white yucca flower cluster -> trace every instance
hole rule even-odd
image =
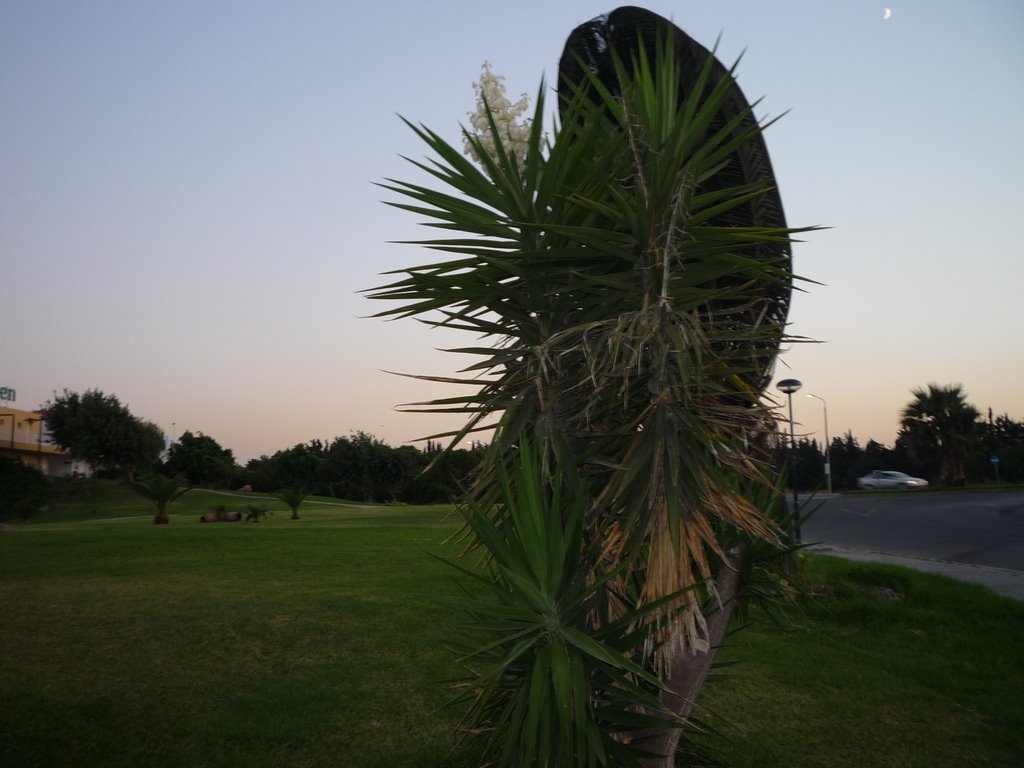
[[[475,111],[469,114],[471,127],[464,139],[465,153],[479,163],[481,159],[470,137],[476,139],[490,158],[497,162],[498,158],[495,145],[495,136],[492,132],[488,116],[488,109],[497,129],[497,133],[506,153],[515,160],[520,168],[524,165],[531,132],[532,119],[520,119],[528,108],[528,97],[524,93],[514,105],[505,95],[504,76],[493,74],[490,63],[485,61],[482,66],[482,72],[479,82],[473,84],[477,98]]]

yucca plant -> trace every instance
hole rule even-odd
[[[757,198],[770,192],[766,178],[731,184],[730,168],[762,129],[746,107],[731,115],[738,87],[710,54],[694,81],[682,85],[674,46],[666,35],[651,56],[643,45],[615,62],[615,89],[585,67],[548,139],[542,133],[545,87],[540,85],[528,146],[508,148],[492,115],[487,144],[466,133],[479,167],[431,130],[410,124],[437,156],[431,163],[415,163],[442,184],[442,190],[392,179],[384,186],[406,199],[392,204],[430,218],[430,225],[454,234],[418,243],[449,255],[446,260],[402,270],[400,279],[370,293],[372,298],[399,302],[380,317],[416,317],[432,325],[465,330],[492,342],[454,350],[478,357],[461,378],[422,377],[465,386],[469,392],[412,407],[468,414],[465,427],[448,435],[454,444],[495,418],[494,436],[470,493],[476,509],[490,513],[495,526],[514,525],[502,500],[503,476],[517,472],[522,433],[536,446],[541,478],[554,488],[568,472],[588,476],[584,548],[575,580],[596,587],[590,619],[592,633],[622,621],[645,632],[644,652],[634,657],[669,685],[662,699],[686,718],[729,620],[749,540],[783,547],[780,527],[751,499],[750,488],[772,483],[761,446],[772,422],[762,397],[783,333],[790,287],[789,244],[796,229],[737,224]],[[671,755],[678,736],[670,734],[656,744],[662,754]]]
[[[471,500],[459,510],[486,557],[486,572],[452,564],[485,589],[471,597],[438,600],[470,615],[461,647],[467,675],[458,680],[459,700],[468,704],[464,732],[479,735],[480,764],[504,766],[546,766],[562,768],[604,765],[638,765],[649,753],[638,739],[642,733],[678,725],[657,700],[661,685],[657,677],[638,663],[647,634],[637,625],[638,611],[616,621],[595,624],[594,620],[619,574],[611,571],[592,579],[581,579],[580,564],[594,561],[596,543],[585,534],[591,497],[586,481],[570,470],[546,481],[539,467],[539,454],[524,435],[511,477],[501,465],[497,468],[502,514],[497,517]]]

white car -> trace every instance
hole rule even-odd
[[[928,486],[928,481],[920,478],[912,477],[902,472],[894,471],[876,470],[856,480],[859,488],[868,489],[902,488],[904,489],[923,488]]]

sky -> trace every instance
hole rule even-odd
[[[473,84],[485,59],[505,78],[510,97],[536,92],[543,76],[553,85],[565,39],[575,26],[616,7],[591,0],[398,2],[115,1],[0,0],[0,385],[16,389],[15,407],[35,409],[64,389],[115,394],[134,414],[158,424],[172,440],[187,430],[210,435],[243,462],[301,443],[365,431],[395,446],[459,425],[458,417],[402,413],[396,406],[450,394],[441,386],[386,372],[451,376],[465,361],[439,350],[473,341],[408,320],[388,322],[369,316],[387,306],[360,293],[389,281],[381,273],[429,261],[432,254],[399,241],[429,236],[415,215],[385,205],[393,196],[376,185],[387,178],[422,179],[404,157],[422,160],[429,153],[399,117],[423,123],[455,143],[474,106]],[[1024,199],[1024,5],[1014,0],[706,0],[645,3],[730,63],[741,55],[737,81],[762,118],[784,115],[765,137],[790,226],[825,226],[794,247],[795,272],[808,279],[792,303],[789,333],[816,341],[786,346],[776,376],[804,382],[793,403],[797,432],[822,440],[826,403],[830,437],[845,433],[891,445],[913,388],[959,383],[974,406],[1024,420],[1024,251],[1015,228]]]

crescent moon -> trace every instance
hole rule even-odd
[[[885,8],[884,11],[883,19],[885,20],[889,20],[892,16],[892,10],[889,8]]]

